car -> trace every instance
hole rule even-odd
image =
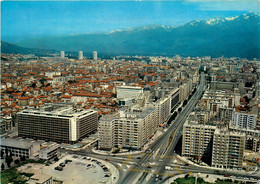
[[[159,179],[157,178],[155,178],[156,183]]]
[[[60,163],[59,166],[64,167],[65,167],[65,164],[64,163]]]
[[[110,161],[110,159],[105,159],[106,161]]]
[[[88,167],[92,166],[92,164],[87,164],[87,168]]]
[[[55,170],[62,171],[63,169],[63,167],[58,166],[54,168]]]
[[[137,157],[137,159],[141,159],[141,157]]]

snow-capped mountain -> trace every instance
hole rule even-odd
[[[86,52],[91,52],[96,49],[99,53],[114,55],[125,54],[134,55],[138,54],[147,55],[172,55],[179,54],[185,56],[203,56],[208,55],[215,56],[219,56],[223,54],[226,56],[253,57],[259,57],[260,44],[259,31],[259,15],[252,12],[248,12],[239,16],[222,18],[214,18],[206,20],[195,20],[186,24],[177,27],[165,25],[148,26],[123,30],[116,30],[105,33],[88,34],[68,36],[66,37],[52,37],[27,40],[18,43],[19,46],[34,48],[38,48],[74,51],[82,50]]]
[[[239,16],[230,17],[220,18],[211,18],[207,20],[195,20],[190,23],[190,25],[198,25],[198,23],[205,23],[209,25],[215,25],[221,23],[223,23],[229,21],[241,21],[249,19],[255,19],[255,18],[259,19],[259,15],[250,11],[250,12],[247,13]]]

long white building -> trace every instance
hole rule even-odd
[[[117,88],[116,86],[117,94],[117,98],[120,99],[124,99],[126,98],[131,99],[135,99],[137,98],[139,94],[143,92],[143,88],[142,87],[130,86],[118,86]]]
[[[18,127],[18,134],[20,137],[24,137],[36,139],[47,140],[51,141],[72,143],[77,141],[81,138],[85,137],[88,134],[96,130],[98,125],[98,115],[97,111],[91,110],[86,110],[77,112],[70,108],[65,107],[53,109],[51,105],[44,110],[25,110],[17,113]]]

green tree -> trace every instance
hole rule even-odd
[[[20,162],[19,158],[18,160],[17,158],[14,162],[15,164],[19,164]]]
[[[10,167],[11,163],[13,162],[13,158],[11,156],[7,156],[5,160],[8,167]]]
[[[25,161],[26,160],[25,156],[22,156],[21,159],[21,161]]]
[[[5,169],[5,165],[2,163],[1,167],[2,171]]]

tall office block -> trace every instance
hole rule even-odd
[[[83,59],[83,51],[79,51],[78,54],[78,59],[81,60]]]
[[[45,111],[33,110],[25,110],[17,113],[18,123],[18,135],[21,137],[26,137],[36,139],[47,140],[51,141],[71,143],[75,142],[84,137],[88,134],[96,130],[98,125],[98,115],[97,111],[89,110],[82,111],[78,112],[73,110],[72,108],[62,107],[49,107],[43,110]]]
[[[65,52],[64,51],[60,51],[60,56],[61,58],[65,58]]]
[[[93,59],[96,60],[97,60],[97,51],[94,51],[93,54]]]
[[[228,130],[218,129],[217,128],[214,134],[212,157],[212,164],[210,164],[214,167],[227,169],[225,168],[242,168],[243,160],[245,145],[245,135],[244,133],[232,132]]]

